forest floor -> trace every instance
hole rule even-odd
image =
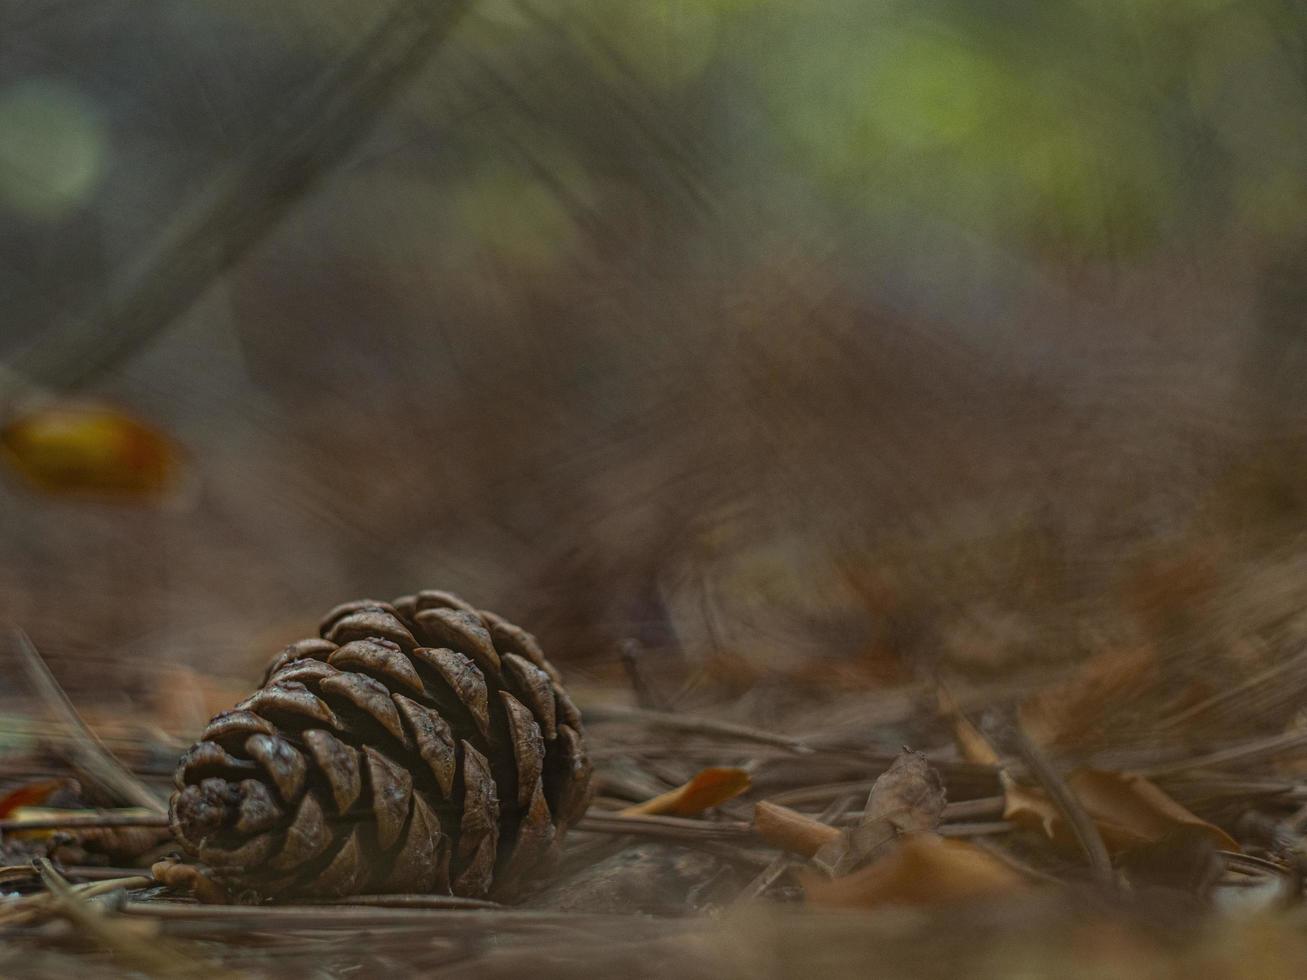
[[[594,671],[575,679],[596,771],[596,800],[568,839],[557,872],[514,908],[441,896],[373,896],[297,905],[204,904],[153,877],[151,863],[175,848],[153,800],[165,798],[175,758],[191,733],[162,731],[153,719],[81,716],[30,662],[45,704],[6,705],[1,810],[0,974],[8,976],[136,975],[363,976],[438,970],[448,976],[856,976],[948,976],[1295,977],[1307,974],[1301,861],[1307,853],[1306,729],[1220,737],[1204,722],[1293,681],[1297,661],[1202,698],[1175,699],[1153,653],[1106,653],[1075,666],[989,684],[914,680],[876,689],[839,679],[752,683],[748,691],[689,690],[670,697],[668,681],[631,656],[625,674]]]

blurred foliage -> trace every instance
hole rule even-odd
[[[610,651],[615,637],[773,663],[858,651],[871,659],[918,647],[993,668],[1073,648],[1111,646],[1132,629],[1084,621],[1159,538],[1216,539],[1212,490],[1270,422],[1249,407],[1299,390],[1307,162],[1307,13],[1298,0],[480,0],[362,143],[151,349],[99,379],[106,395],[192,447],[200,486],[188,524],[56,513],[15,493],[0,512],[4,545],[23,558],[0,582],[17,615],[47,623],[43,649],[102,649],[166,622],[205,621],[206,641],[227,654],[260,622],[358,595],[448,580],[577,652]],[[104,339],[80,312],[123,287],[177,238],[178,216],[212,191],[391,8],[342,0],[185,0],[142,6],[128,0],[36,0],[0,11],[0,267],[5,357],[57,325],[86,323],[84,349]],[[90,461],[117,438],[97,422],[54,432],[9,417],[10,453],[47,487],[119,470]],[[1301,470],[1267,465],[1235,508],[1240,528],[1275,523],[1259,540],[1285,541]],[[1283,287],[1259,313],[1258,278],[1267,254],[1283,254]],[[70,581],[85,596],[80,625],[54,613]],[[16,566],[55,568],[39,582]]]
[[[485,48],[473,55],[492,59],[540,58],[545,16],[590,59],[599,76],[638,87],[645,98],[749,113],[750,128],[731,128],[732,147],[714,163],[727,170],[743,158],[782,154],[836,206],[864,209],[870,221],[901,216],[904,208],[923,209],[1016,244],[1112,253],[1147,247],[1173,232],[1209,233],[1232,227],[1285,228],[1304,199],[1307,121],[1301,14],[1280,0],[1080,3],[825,0],[803,6],[771,0],[654,0],[645,4],[573,2],[549,13],[500,1],[475,10],[468,40]],[[509,212],[521,191],[500,167],[479,184],[477,199],[488,214]],[[489,219],[487,235],[501,242],[517,228]],[[526,206],[521,234],[529,240],[538,207]]]

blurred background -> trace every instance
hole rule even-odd
[[[6,467],[0,481],[0,617],[26,629],[77,699],[177,700],[173,675],[249,686],[268,657],[342,599],[448,587],[529,627],[570,675],[604,677],[627,639],[709,684],[895,682],[927,668],[984,676],[1142,642],[1247,668],[1307,638],[1304,334],[1307,285],[1307,8],[1295,0],[638,0],[480,0],[400,71],[367,46],[392,9],[453,9],[454,4],[317,0],[11,0],[0,5],[0,355]],[[288,165],[277,149],[312,125],[340,145]],[[342,79],[381,86],[352,110],[314,95]],[[268,175],[298,166],[292,193]]]

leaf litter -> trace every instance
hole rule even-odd
[[[1090,734],[1088,702],[1120,688],[1097,663],[1038,688],[987,698],[939,687],[909,714],[880,714],[881,693],[847,692],[828,716],[855,719],[814,735],[801,711],[782,724],[759,729],[728,702],[697,705],[692,713],[628,707],[630,686],[596,683],[586,693],[590,740],[598,760],[598,800],[566,846],[557,873],[515,908],[425,895],[359,896],[327,903],[247,907],[242,896],[224,894],[194,868],[151,851],[107,847],[114,834],[137,830],[159,835],[162,820],[149,804],[164,795],[166,772],[132,762],[154,758],[189,732],[165,733],[149,722],[90,728],[33,661],[28,664],[55,721],[34,738],[39,752],[3,762],[0,889],[14,896],[0,905],[0,927],[25,950],[63,951],[67,957],[107,956],[109,970],[175,973],[192,969],[281,975],[313,962],[322,975],[381,969],[515,968],[545,958],[549,976],[582,958],[599,970],[645,973],[654,954],[688,976],[717,976],[748,961],[754,948],[783,936],[813,957],[831,956],[854,974],[872,934],[880,957],[902,957],[904,944],[936,933],[972,943],[974,957],[1020,935],[1036,959],[1055,936],[1102,931],[1120,950],[1119,972],[1129,976],[1131,956],[1152,965],[1180,931],[1201,927],[1230,947],[1250,943],[1246,930],[1279,930],[1282,917],[1302,916],[1300,874],[1307,787],[1282,771],[1274,742],[1236,772],[1220,767],[1230,748],[1175,740],[1134,747],[1140,772],[1106,766],[1122,744]],[[1091,823],[1107,854],[1107,879],[1097,874],[1073,828],[1077,814]],[[346,937],[362,929],[386,929],[387,941],[374,950],[351,949]],[[158,957],[141,953],[145,935],[166,940]],[[858,727],[855,705],[863,699],[872,723]],[[1203,956],[1221,958],[1208,938]],[[834,941],[838,953],[813,948]],[[917,745],[900,747],[908,730]]]

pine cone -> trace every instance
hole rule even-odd
[[[474,897],[511,897],[526,878],[548,869],[567,828],[579,820],[588,804],[591,767],[585,752],[579,715],[532,635],[445,592],[427,591],[389,603],[363,600],[340,605],[325,616],[318,637],[293,643],[272,660],[261,688],[233,709],[216,716],[179,764],[170,815],[172,830],[182,846],[224,881],[268,895],[336,896],[363,893],[438,892]]]

